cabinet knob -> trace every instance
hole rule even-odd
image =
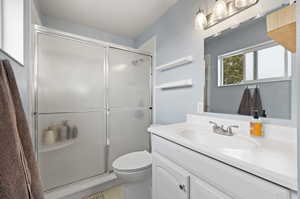
[[[185,185],[179,185],[179,188],[183,191],[185,192],[186,190]]]

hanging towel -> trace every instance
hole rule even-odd
[[[260,93],[260,91],[258,87],[256,87],[253,94],[252,111],[250,112],[255,113],[253,112],[257,111],[260,117],[261,116],[263,115],[263,110],[261,98]]]
[[[251,115],[251,111],[252,101],[251,93],[249,88],[246,88],[244,91],[240,104],[238,111],[238,114],[243,115]]]
[[[13,71],[8,61],[6,60],[0,62],[0,199],[43,199],[43,193],[38,169],[33,148],[31,137],[23,108],[21,102],[20,95],[17,86]]]

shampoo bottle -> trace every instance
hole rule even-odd
[[[254,116],[251,122],[250,123],[250,134],[253,136],[259,136],[257,137],[263,136],[263,125],[262,121],[259,117],[258,111],[257,110],[254,114]]]

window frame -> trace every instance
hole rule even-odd
[[[0,12],[1,10],[0,17],[0,48],[1,52],[2,52],[21,65],[24,65],[25,53],[24,49],[25,43],[25,35],[24,31],[25,23],[24,25],[25,15],[25,9],[24,11],[25,4],[25,0],[16,0],[16,2],[10,2],[13,0],[0,0]],[[16,12],[18,14],[10,14]],[[13,15],[14,19],[10,19]],[[11,21],[16,22],[11,24]],[[5,10],[7,9],[13,9],[11,10]]]
[[[260,83],[268,82],[281,81],[287,81],[291,80],[292,77],[288,75],[288,65],[289,67],[288,59],[289,53],[287,49],[285,49],[285,53],[284,57],[285,61],[284,66],[284,76],[280,77],[269,78],[257,79],[258,74],[257,73],[258,66],[257,57],[257,51],[277,46],[281,45],[273,41],[269,41],[260,44],[249,47],[235,51],[218,56],[218,87],[234,86],[239,85],[244,85]],[[226,58],[242,54],[246,54],[249,53],[254,53],[254,63],[253,72],[254,80],[245,80],[246,75],[245,74],[246,70],[245,69],[245,64],[243,65],[244,69],[243,79],[244,79],[242,82],[233,84],[224,84],[224,69],[223,60]],[[291,65],[293,68],[293,58],[292,61]]]

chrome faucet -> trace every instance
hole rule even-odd
[[[234,134],[232,130],[232,128],[238,128],[240,127],[236,125],[232,125],[228,126],[225,130],[224,125],[219,125],[215,122],[211,121],[208,122],[214,126],[212,126],[213,128],[213,132],[220,135],[231,136],[235,135]]]

